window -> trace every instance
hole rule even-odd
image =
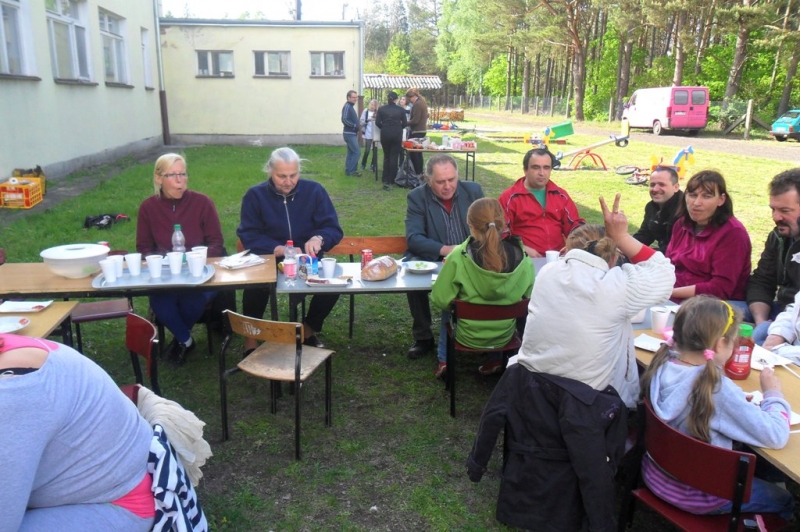
[[[20,6],[17,0],[6,1],[0,2],[0,11],[2,14],[2,25],[0,25],[0,74],[5,74],[20,75],[24,74],[24,64],[22,52],[22,47],[20,25]]]
[[[692,105],[704,105],[706,102],[706,94],[704,90],[692,90]]]
[[[254,51],[255,63],[255,76],[277,76],[290,77],[290,52],[286,51],[267,51],[269,52]]]
[[[674,92],[674,103],[677,105],[685,105],[688,103],[688,99],[689,95],[687,90],[678,90]]]
[[[125,21],[104,10],[99,9],[99,21],[100,33],[103,45],[105,82],[128,84],[128,79],[126,53],[125,43],[123,38]]]
[[[151,89],[153,85],[150,51],[150,43],[149,30],[145,28],[141,28],[141,40],[142,62],[144,73],[144,86]]]
[[[344,52],[311,52],[311,76],[344,76]]]
[[[203,77],[234,77],[233,64],[233,52],[227,51],[197,51],[198,66],[197,75]]]
[[[89,54],[86,24],[86,3],[82,0],[45,0],[53,74],[55,78],[70,79],[90,80]]]

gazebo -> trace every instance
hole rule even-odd
[[[435,75],[401,75],[379,74],[363,74],[363,91],[371,90],[370,97],[378,100],[379,102],[383,103],[384,96],[383,92],[390,89],[404,89],[417,88],[423,91],[438,90],[442,88],[442,83],[439,77]]]

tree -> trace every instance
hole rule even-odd
[[[403,48],[407,45],[407,35],[399,34],[393,38],[383,62],[384,66],[384,71],[389,74],[408,74],[411,70],[411,62],[407,49]]]

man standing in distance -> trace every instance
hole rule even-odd
[[[404,109],[394,103],[399,97],[394,91],[390,91],[387,96],[387,104],[379,108],[375,117],[375,124],[380,130],[380,140],[384,155],[384,159],[382,173],[383,189],[389,191],[394,183],[398,169],[398,159],[402,150],[402,132],[407,123],[406,116]]]
[[[457,162],[448,154],[437,154],[428,159],[424,184],[414,189],[407,195],[407,212],[405,221],[409,260],[439,261],[465,240],[469,234],[467,223],[467,211],[472,202],[484,196],[479,183],[459,181]],[[410,291],[407,295],[413,322],[412,331],[414,342],[408,352],[408,358],[417,359],[435,347],[431,327],[431,311],[427,293]]]
[[[417,89],[412,88],[407,91],[406,96],[407,100],[412,103],[411,114],[408,120],[408,125],[411,129],[410,138],[425,138],[427,134],[428,108],[426,100],[420,95]],[[409,157],[413,165],[416,174],[421,174],[423,169],[423,160],[422,153],[409,153]]]
[[[521,236],[527,254],[531,257],[543,257],[548,250],[561,250],[565,243],[565,238],[575,228],[586,223],[584,219],[580,217],[576,206],[566,191],[553,183],[550,177],[556,158],[546,149],[537,148],[527,152],[523,159],[524,176],[511,187],[502,193],[499,200],[504,210],[511,234]]]
[[[767,332],[772,319],[788,305],[793,302],[800,286],[800,265],[793,260],[793,256],[800,251],[800,168],[794,168],[776,175],[769,184],[769,204],[776,227],[768,236],[765,246],[757,265],[748,282],[746,297],[748,306],[756,325],[753,337],[757,343],[763,342],[765,347],[775,346],[785,341],[782,337],[774,335],[767,337]]]
[[[345,171],[346,175],[360,177],[361,175],[357,170],[360,153],[360,149],[357,136],[360,128],[360,124],[358,114],[354,107],[358,99],[358,95],[357,91],[351,90],[347,92],[347,99],[342,109],[341,117],[341,121],[343,125],[343,137],[347,147],[347,153],[345,163]]]
[[[649,246],[658,241],[658,251],[665,253],[670,239],[678,207],[684,203],[683,193],[680,189],[678,173],[674,167],[668,166],[656,166],[652,172],[649,181],[649,190],[651,201],[646,204],[644,218],[640,228],[633,236],[637,240],[647,246]]]

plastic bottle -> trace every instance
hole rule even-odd
[[[754,348],[754,343],[752,339],[753,327],[748,324],[741,324],[739,330],[739,335],[732,355],[725,364],[725,373],[729,378],[737,380],[744,380],[749,376],[751,369],[751,360]]]
[[[174,230],[171,241],[172,241],[172,252],[186,252],[185,241],[185,237],[182,232],[180,224],[174,224]]]
[[[297,254],[292,240],[288,240],[285,247],[284,260],[284,267],[283,271],[285,279],[286,285],[293,287],[296,281],[298,272],[297,269]]]

